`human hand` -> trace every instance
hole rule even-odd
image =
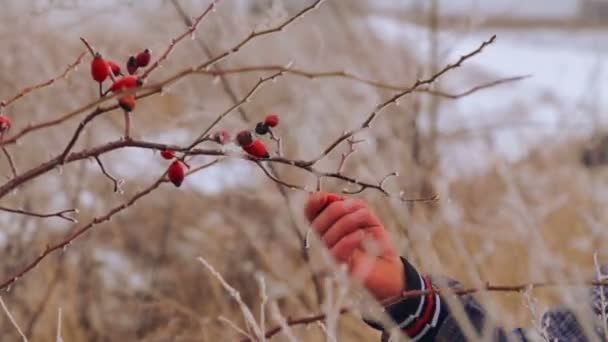
[[[406,282],[402,263],[389,240],[389,236],[379,219],[373,214],[364,201],[357,199],[345,199],[335,194],[323,192],[319,192],[310,196],[305,207],[305,214],[313,229],[317,232],[336,262],[347,264],[351,276],[363,282],[364,286],[380,301],[387,298],[398,296],[405,288]],[[364,248],[365,243],[369,243],[375,248]]]

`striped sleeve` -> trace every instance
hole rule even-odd
[[[385,308],[385,312],[412,341],[433,341],[438,329],[446,313],[445,306],[438,294],[431,293],[423,296],[404,299]],[[432,285],[428,277],[420,274],[417,271],[406,259],[402,258],[407,287],[408,291],[431,289]],[[376,329],[383,330],[383,327],[379,323],[367,320],[366,322]]]

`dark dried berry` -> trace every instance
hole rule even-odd
[[[127,65],[126,65],[128,73],[131,75],[135,74],[137,72],[138,66],[136,59],[134,56],[130,56],[127,62]]]
[[[260,135],[264,135],[268,133],[269,131],[269,126],[262,122],[258,122],[255,128],[255,132]]]

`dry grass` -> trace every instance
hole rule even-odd
[[[179,189],[166,185],[44,262],[1,296],[30,341],[47,340],[57,334],[57,308],[61,308],[63,341],[230,341],[242,336],[217,317],[224,316],[242,328],[246,326],[237,304],[196,259],[200,255],[217,269],[259,319],[260,292],[256,278],[263,275],[271,302],[283,315],[294,317],[321,311],[311,279],[311,269],[325,271],[330,266],[316,242],[311,249],[313,268],[303,262],[299,242],[290,227],[294,224],[301,233],[307,229],[301,210],[306,194],[288,190],[288,201],[258,169],[244,161],[232,161],[204,170]],[[425,114],[429,95],[417,94],[387,110],[363,136],[368,140],[348,162],[348,173],[369,181],[397,169],[401,175],[390,187],[405,190],[413,197],[426,193],[432,183],[442,199],[435,207],[394,202],[371,190],[357,196],[367,199],[392,232],[397,246],[426,272],[448,274],[472,285],[484,282],[508,284],[540,280],[563,280],[593,273],[592,255],[608,242],[602,228],[605,172],[584,170],[578,163],[579,141],[557,146],[549,145],[513,165],[499,159],[483,174],[451,182],[442,181],[441,171],[424,159],[441,158],[436,149],[442,138],[429,142],[416,128],[416,120]],[[83,50],[77,38],[84,35],[107,55],[123,61],[127,55],[147,46],[159,53],[184,25],[169,2],[154,4],[120,5],[93,15],[69,8],[60,22],[50,22],[57,11],[42,11],[29,23],[13,20],[0,27],[0,42],[5,52],[0,60],[0,92],[3,98],[24,86],[54,75]],[[321,8],[281,33],[261,38],[221,64],[226,67],[294,62],[301,69],[347,71],[391,83],[406,84],[427,70],[427,63],[410,50],[411,42],[390,43],[370,30],[357,11],[335,1],[327,1]],[[356,127],[375,105],[392,93],[342,79],[309,80],[287,75],[261,89],[242,109],[250,124],[270,111],[280,113],[285,154],[294,158],[311,158],[345,129]],[[85,222],[128,198],[164,171],[165,163],[149,151],[121,150],[102,157],[109,171],[125,179],[124,195],[112,194],[111,183],[101,173],[94,161],[73,163],[37,179],[2,200],[3,205],[42,211],[79,207],[79,220]],[[192,76],[163,94],[140,101],[133,117],[135,136],[170,143],[186,143],[231,102],[221,85],[206,76]],[[301,7],[297,1],[284,6],[274,1],[242,2],[226,0],[195,36],[216,53],[234,44],[259,24],[276,23]],[[54,219],[40,219],[0,213],[0,270],[1,281],[39,253],[47,242],[60,240],[74,225]],[[16,127],[53,117],[95,98],[96,89],[89,81],[85,64],[67,80],[13,105],[7,111]],[[10,148],[19,170],[27,170],[61,150],[79,121],[74,121],[33,134]],[[491,313],[508,326],[530,325],[530,313],[519,294],[481,295]],[[96,120],[77,146],[77,150],[117,138],[122,130],[122,113],[115,111]],[[157,79],[207,59],[197,40],[186,40],[160,70]],[[338,341],[375,340],[379,335],[349,313],[338,320]],[[256,82],[258,75],[229,76],[229,85],[240,97]],[[319,341],[325,336],[319,324],[292,330],[302,340]],[[311,176],[279,166],[279,174],[286,180],[314,185]],[[5,316],[0,314],[0,340],[18,340],[17,331]],[[548,305],[565,296],[569,289],[534,292]],[[241,114],[233,113],[220,126],[233,131],[247,126]],[[183,1],[188,13],[199,14],[206,1]],[[330,168],[339,161],[339,152],[321,164]],[[326,272],[324,278],[334,281],[325,291],[344,282]],[[16,6],[13,17],[28,18],[25,10]],[[0,159],[1,173],[11,175],[5,159]],[[340,190],[343,185],[328,181],[326,189]],[[267,326],[277,322],[267,310]],[[111,19],[118,12],[125,20]]]

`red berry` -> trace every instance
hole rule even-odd
[[[184,179],[185,173],[182,165],[181,162],[176,160],[171,163],[168,169],[167,174],[169,179],[176,187],[180,187]]]
[[[134,56],[130,56],[128,60],[126,65],[128,73],[131,75],[135,74],[137,72],[138,66],[136,59]]]
[[[119,98],[118,101],[119,104],[122,109],[127,112],[132,112],[136,104],[135,97],[133,94],[127,94],[129,95],[124,95]]]
[[[211,138],[212,138],[212,140],[219,144],[223,145],[229,142],[230,140],[230,133],[225,130],[222,129],[214,133]]]
[[[257,139],[248,145],[242,145],[242,149],[248,153],[250,155],[259,158],[269,158],[270,156],[264,143],[260,140],[257,140]]]
[[[108,63],[102,57],[100,53],[96,53],[92,62],[91,63],[91,74],[93,79],[98,82],[103,82],[109,75],[110,69]]]
[[[110,89],[110,91],[114,92],[118,92],[127,89],[136,87],[141,85],[142,81],[136,76],[132,75],[128,75],[117,79],[112,85]]]
[[[169,160],[173,159],[175,156],[175,152],[171,150],[164,150],[160,153],[163,158]]]
[[[114,76],[119,76],[122,74],[121,71],[121,67],[116,63],[110,60],[107,61],[107,62]]]
[[[0,115],[0,135],[4,134],[6,132],[10,129],[12,125],[11,120],[7,117],[1,114]]]
[[[145,50],[137,54],[136,58],[135,56],[136,61],[136,65],[139,67],[146,67],[149,63],[151,59],[151,54],[149,49],[145,49]]]
[[[238,133],[236,138],[238,145],[243,146],[247,146],[253,143],[253,137],[251,133],[252,132],[247,131],[242,131]]]
[[[267,115],[264,121],[265,124],[270,127],[274,127],[278,125],[279,121],[279,119],[277,115],[275,114],[269,114],[271,115]]]

